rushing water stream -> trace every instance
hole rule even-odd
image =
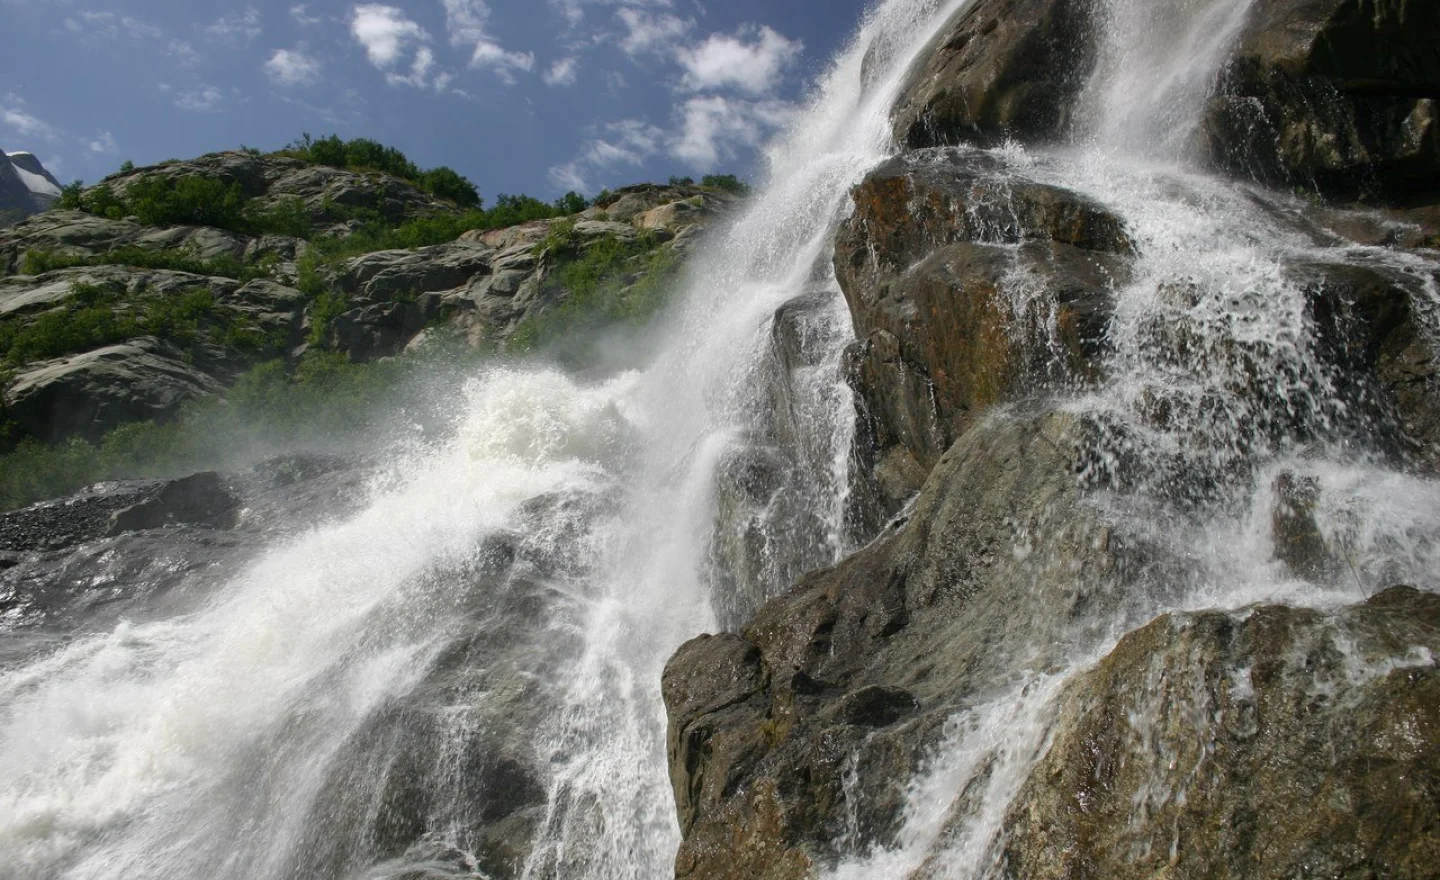
[[[758,591],[774,596],[796,572],[833,562],[850,550],[846,513],[853,404],[839,377],[840,350],[853,332],[829,266],[831,233],[849,209],[848,190],[891,152],[889,112],[907,69],[964,0],[888,0],[876,6],[789,133],[770,149],[770,183],[700,257],[653,366],[588,384],[545,367],[493,369],[453,396],[463,415],[452,439],[396,461],[362,513],[276,544],[200,606],[76,634],[55,650],[0,669],[0,879],[239,878],[439,876],[462,871],[434,853],[477,848],[470,831],[505,787],[511,762],[539,769],[528,820],[537,829],[516,873],[533,878],[660,878],[671,874],[679,836],[666,769],[660,679],[665,661],[686,638],[743,617],[755,601],[712,591],[716,471],[765,432],[764,361],[775,309],[806,292],[825,295],[813,364],[790,403],[806,438],[789,474],[809,516],[805,524],[757,520],[773,539]],[[1130,515],[1167,543],[1192,547],[1192,578],[1181,588],[1132,604],[1071,658],[954,719],[928,771],[915,781],[899,848],[857,855],[843,876],[981,876],[988,871],[1001,815],[1041,747],[1059,687],[1128,630],[1167,608],[1238,607],[1267,598],[1325,605],[1398,580],[1440,589],[1440,493],[1433,484],[1388,471],[1342,440],[1330,378],[1306,346],[1300,293],[1277,267],[1297,255],[1383,263],[1416,275],[1415,295],[1435,307],[1434,268],[1377,248],[1326,249],[1276,223],[1290,203],[1184,169],[1186,138],[1248,0],[1180,3],[1163,15],[1141,0],[1110,0],[1105,57],[1084,97],[1084,134],[1072,149],[1039,155],[1012,147],[994,151],[1018,174],[1081,192],[1122,216],[1140,254],[1134,278],[1117,295],[1109,379],[1066,405],[1109,426],[1099,456],[1146,462]],[[1266,534],[1274,475],[1289,467],[1324,484],[1323,526],[1347,539],[1355,578],[1324,589],[1296,581],[1272,561]],[[423,797],[424,827],[394,832],[435,844],[398,855],[373,820],[394,797]],[[1185,332],[1209,357],[1178,362],[1165,332]],[[954,801],[983,771],[986,789],[957,820]],[[1143,416],[1162,397],[1175,415],[1162,429]],[[1258,388],[1234,389],[1236,372],[1257,377]],[[424,795],[394,783],[408,774]]]

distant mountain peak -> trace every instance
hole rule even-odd
[[[34,154],[27,151],[0,151],[0,225],[15,222],[25,217],[48,209],[61,194],[61,184],[44,166]]]

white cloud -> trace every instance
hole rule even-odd
[[[584,145],[576,160],[550,168],[548,174],[552,183],[559,189],[590,192],[587,175],[606,172],[624,166],[638,167],[663,149],[669,137],[663,130],[642,120],[626,119],[606,125],[602,136],[593,137]]]
[[[669,153],[699,171],[711,171],[723,163],[735,160],[741,150],[758,148],[769,135],[789,122],[795,113],[794,105],[778,100],[748,101],[715,95],[690,98],[680,109],[681,123],[678,131],[671,137]]]
[[[306,27],[320,24],[324,20],[320,17],[309,14],[309,4],[297,4],[288,9],[291,16],[299,25]]]
[[[52,142],[58,140],[61,134],[59,130],[24,110],[24,102],[16,93],[8,93],[0,104],[0,122],[23,137],[39,139]]]
[[[617,11],[616,15],[627,27],[627,34],[620,42],[620,49],[632,57],[645,53],[671,54],[677,42],[691,31],[695,25],[693,20],[682,19],[670,14],[654,15],[632,7],[625,7]]]
[[[562,165],[555,166],[549,169],[548,176],[551,182],[557,189],[585,193],[590,192],[591,188],[577,162],[573,162]]]
[[[542,77],[545,83],[553,87],[566,87],[574,85],[577,81],[578,65],[578,59],[574,57],[567,57],[555,61]]]
[[[756,96],[771,93],[779,83],[780,75],[798,59],[804,43],[784,37],[766,25],[757,30],[749,29],[755,40],[747,41],[745,29],[735,35],[713,35],[700,45],[680,50],[676,57],[686,72],[681,86],[690,91],[713,90],[734,87]]]
[[[491,68],[507,83],[515,82],[513,71],[533,71],[535,59],[533,53],[508,50],[488,35],[486,25],[489,15],[488,5],[482,0],[442,0],[446,13],[446,24],[452,46],[471,46],[470,67],[475,68]]]
[[[319,80],[322,66],[319,60],[308,54],[305,45],[302,44],[293,49],[276,49],[262,67],[273,83],[282,86],[305,86],[313,84]]]
[[[427,46],[421,46],[417,51],[412,61],[410,73],[406,75],[395,73],[387,73],[386,78],[387,83],[393,86],[406,85],[423,89],[427,84],[427,80],[430,70],[434,67],[435,57],[433,51]],[[446,74],[444,82],[448,83],[449,78]],[[443,84],[437,88],[443,89]]]
[[[230,44],[247,45],[262,34],[260,23],[261,16],[259,11],[251,6],[247,6],[244,10],[227,14],[205,28],[205,32],[213,38]]]
[[[428,32],[416,22],[410,19],[398,8],[381,4],[366,4],[353,7],[350,22],[350,31],[354,39],[363,46],[372,65],[382,70],[392,67],[409,46],[429,42],[431,38]]]
[[[132,16],[106,12],[85,11],[79,13],[79,20],[73,17],[67,17],[64,22],[65,28],[73,33],[87,33],[113,40],[126,39],[137,42],[163,38],[163,30]]]
[[[199,55],[190,43],[179,40],[171,40],[166,53],[175,58],[181,67],[192,67],[198,65],[200,59]]]
[[[118,152],[118,146],[112,132],[106,131],[88,142],[88,147],[91,152],[99,154],[112,154]]]
[[[224,101],[224,96],[220,89],[211,85],[199,84],[180,93],[174,103],[180,109],[192,112],[213,112],[218,110]]]

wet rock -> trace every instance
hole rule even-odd
[[[1313,478],[1299,477],[1291,472],[1284,472],[1276,480],[1273,487],[1275,499],[1272,511],[1272,532],[1276,557],[1282,561],[1298,576],[1322,583],[1332,578],[1338,570],[1337,562],[1327,544],[1314,515],[1319,502],[1319,483]]]
[[[1331,613],[1265,606],[1236,615],[1214,612],[1167,615],[1127,637],[1093,670],[1073,682],[1059,708],[1051,747],[1010,806],[1005,823],[1004,876],[1040,880],[1080,877],[1141,878],[1378,877],[1432,877],[1440,836],[1435,809],[1440,758],[1440,597],[1397,586],[1357,606]]]
[[[1440,353],[1435,350],[1435,334],[1421,310],[1436,279],[1380,266],[1314,262],[1292,265],[1289,273],[1304,285],[1321,347],[1337,372],[1337,391],[1360,422],[1352,429],[1393,452],[1405,462],[1430,473],[1440,469]]]
[[[157,491],[138,503],[117,511],[111,516],[110,535],[174,525],[198,525],[216,529],[233,529],[237,519],[239,502],[226,488],[219,474],[212,472],[205,472],[164,483]]]
[[[1081,195],[1028,180],[992,157],[965,151],[916,151],[879,167],[853,192],[857,210],[838,232],[834,268],[850,305],[860,345],[850,354],[849,369],[863,413],[862,436],[868,443],[866,471],[880,474],[879,504],[887,516],[895,511],[948,446],[997,403],[1094,380],[1099,374],[1115,284],[1124,281],[1134,249],[1118,217]]]
[[[677,877],[803,877],[834,860],[841,845],[869,845],[894,839],[904,801],[904,789],[949,715],[1004,683],[1022,653],[1030,664],[1062,659],[1084,628],[1087,610],[1110,607],[1118,600],[1112,584],[1129,565],[1124,544],[1102,519],[1082,507],[1074,469],[1084,428],[1070,417],[1051,413],[990,419],[968,433],[938,461],[907,524],[830,569],[806,575],[788,595],[768,602],[739,634],[690,642],[667,665],[665,694],[670,718],[670,767],[685,836],[677,861]],[[1028,653],[1033,645],[1047,645],[1040,658]]]
[[[893,110],[895,139],[909,149],[963,143],[993,145],[1010,138],[1027,142],[1060,140],[1068,131],[1075,100],[1095,64],[1095,4],[1087,0],[983,0],[963,5],[913,71]]]
[[[1319,189],[1323,193],[1405,203],[1435,200],[1440,194],[1440,123],[1435,105],[1440,93],[1440,13],[1433,4],[1391,0],[1363,4],[1350,0],[1288,0],[1253,5],[1204,120],[1204,133],[1212,163],[1268,182]]]

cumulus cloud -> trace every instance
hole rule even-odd
[[[591,188],[578,161],[552,167],[548,171],[548,177],[553,186],[560,190],[584,193],[590,192]]]
[[[647,53],[670,54],[679,40],[689,34],[696,24],[693,20],[683,19],[668,13],[654,14],[632,7],[625,7],[617,11],[616,15],[627,28],[627,33],[620,41],[620,48],[628,55],[635,56]]]
[[[293,49],[277,49],[263,65],[263,69],[273,83],[286,87],[311,85],[319,81],[322,66],[318,59],[308,54],[305,46],[302,44]]]
[[[757,29],[745,29],[735,35],[713,35],[700,45],[680,50],[676,58],[686,71],[682,84],[685,89],[694,92],[727,88],[736,88],[752,95],[769,94],[779,83],[781,74],[797,60],[803,48],[803,42],[788,39],[766,25]]]
[[[748,101],[717,95],[692,97],[679,108],[681,123],[670,141],[670,154],[700,171],[711,171],[723,163],[735,160],[741,149],[753,149],[761,146],[768,137],[791,120],[795,112],[794,104],[776,100]]]
[[[430,34],[417,23],[405,16],[404,12],[398,8],[381,4],[364,4],[353,7],[350,22],[350,31],[353,37],[365,50],[371,64],[382,70],[392,67],[400,57],[411,45],[419,45],[430,41]]]
[[[254,6],[247,6],[244,10],[227,14],[205,28],[205,33],[213,39],[235,45],[247,45],[263,33],[260,26],[261,14]]]
[[[471,53],[469,65],[473,68],[490,68],[505,81],[511,83],[515,82],[514,71],[531,72],[535,61],[533,53],[508,50],[488,34],[486,27],[489,15],[488,5],[482,0],[442,0],[446,13],[446,25],[452,46],[469,46]]]
[[[180,109],[192,112],[214,112],[219,110],[224,101],[224,93],[218,88],[211,85],[199,84],[180,93],[173,104]]]
[[[104,131],[95,138],[88,141],[88,148],[92,153],[101,154],[112,154],[118,152],[118,145],[112,133],[108,131]]]
[[[567,57],[555,61],[542,77],[545,83],[553,87],[566,87],[574,85],[577,81],[578,75],[578,59],[574,57]]]

